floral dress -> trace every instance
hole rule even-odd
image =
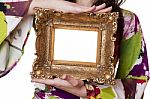
[[[92,82],[85,81],[84,80],[87,91],[87,98],[90,99],[142,99],[146,85],[150,75],[149,72],[148,62],[147,55],[146,46],[138,17],[133,13],[129,11],[125,10],[122,10],[123,15],[124,19],[124,31],[122,37],[120,48],[120,52],[119,63],[116,76],[116,85],[100,85],[96,83]],[[1,59],[0,64],[0,77],[2,77],[11,71],[16,65],[24,52],[24,47],[28,38],[32,24],[33,19],[32,16],[26,16],[31,0],[1,0],[0,3],[0,55]],[[56,88],[50,89],[46,86],[42,84],[38,84],[36,88],[35,87],[35,91],[33,99],[80,99],[80,97],[78,97],[62,90]]]

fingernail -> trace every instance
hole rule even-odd
[[[61,79],[66,79],[66,74],[65,74],[61,76]]]
[[[36,80],[32,79],[31,82],[34,82]]]
[[[91,6],[94,7],[95,7],[95,5]]]
[[[106,3],[101,4],[104,5],[106,5]]]

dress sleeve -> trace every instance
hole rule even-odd
[[[31,2],[31,0],[27,0],[21,1],[23,0],[17,0],[17,2],[15,2],[15,0],[10,1],[12,0],[10,0],[5,2],[5,0],[1,1],[0,2],[0,24],[1,22],[0,29],[0,45],[6,37],[12,32],[10,31],[13,31],[20,22],[24,16],[25,16],[28,10],[29,6]]]
[[[85,83],[85,85],[87,89],[87,93],[88,99],[143,99],[144,90],[146,86],[147,82],[149,78],[149,71],[147,55],[146,46],[143,36],[142,30],[140,24],[138,17],[134,14],[130,12],[126,12],[126,15],[124,17],[125,26],[124,27],[124,31],[121,43],[120,52],[119,65],[117,71],[116,80],[115,78],[116,84],[111,86],[109,85],[97,85],[99,84],[89,82]]]
[[[32,16],[25,17],[26,14],[28,10],[29,6],[31,2],[31,0],[12,0],[6,1],[8,0],[2,0],[4,1],[0,1],[0,59],[1,57],[0,66],[0,77],[4,76],[5,75],[14,67],[15,67],[21,57],[23,53],[23,50],[29,34],[29,32],[32,26]]]

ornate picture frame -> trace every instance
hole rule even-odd
[[[74,14],[72,13],[65,13],[54,11],[48,9],[36,8],[35,18],[34,23],[34,28],[36,32],[36,53],[37,57],[34,62],[33,65],[33,70],[31,73],[32,78],[39,78],[46,79],[53,78],[53,76],[61,77],[64,74],[69,74],[80,79],[91,79],[100,83],[113,84],[114,84],[114,77],[115,65],[113,59],[114,61],[114,51],[115,45],[114,43],[116,39],[114,36],[116,34],[117,26],[118,12],[106,13],[101,14],[87,13]],[[97,40],[97,44],[96,61],[95,63],[89,62],[85,62],[66,60],[55,60],[54,57],[55,34],[55,29],[61,29],[76,30],[91,31],[95,31],[98,33]]]

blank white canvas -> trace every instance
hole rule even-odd
[[[54,48],[54,60],[62,60],[75,61],[88,62],[92,62],[96,63],[96,59],[97,45],[97,40],[98,32],[96,31],[91,31],[75,30],[59,29],[55,29],[55,33]]]

